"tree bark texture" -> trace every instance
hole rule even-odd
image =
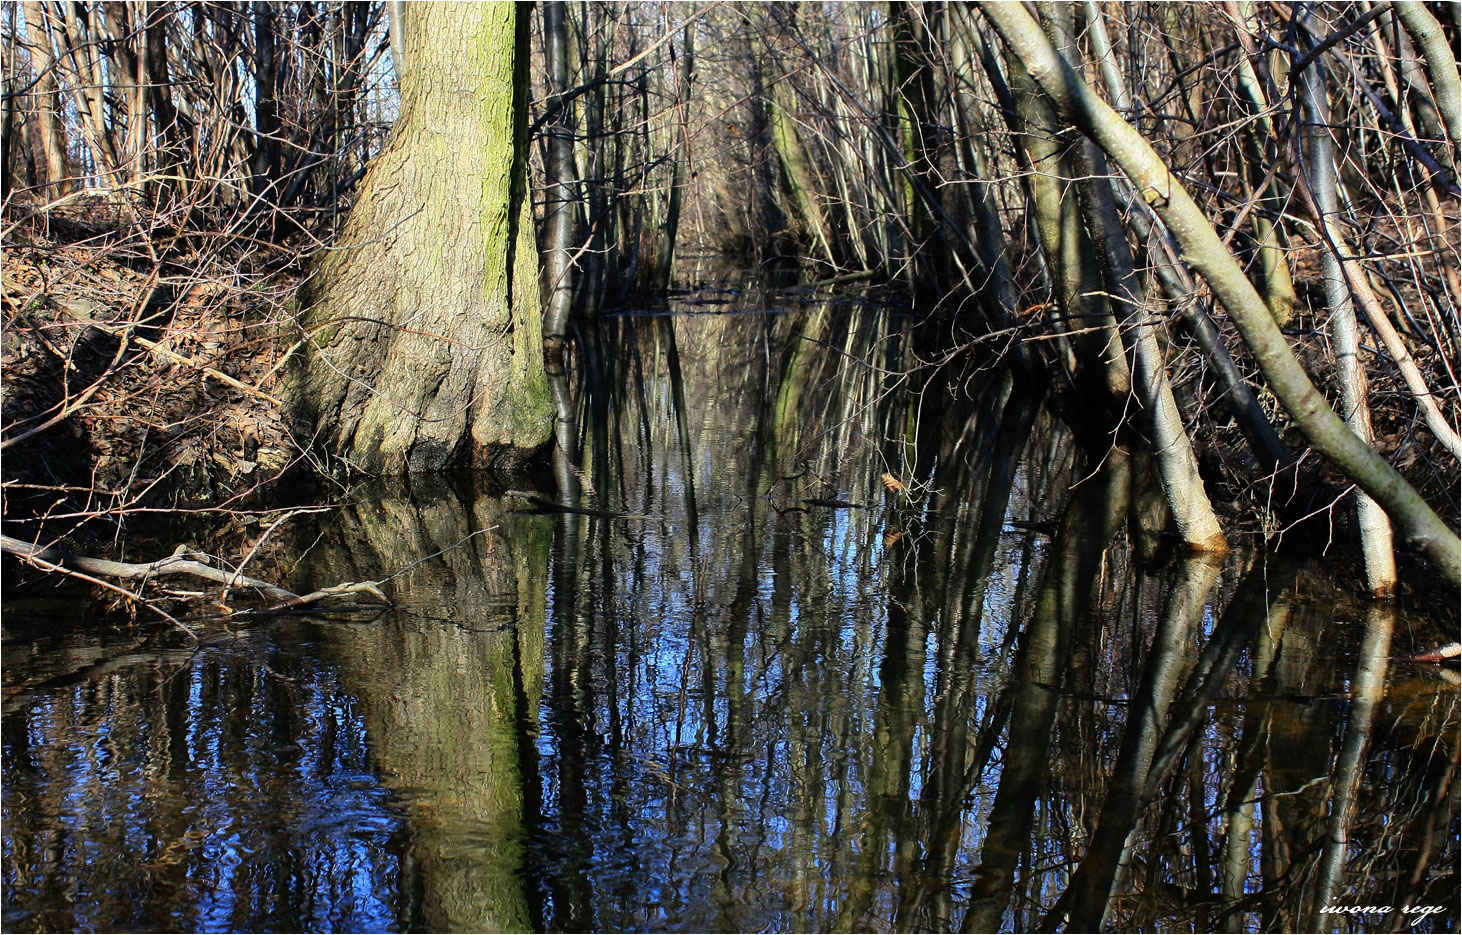
[[[305,348],[295,368],[292,392],[303,427],[356,470],[389,474],[436,471],[457,460],[480,460],[503,448],[536,448],[551,436],[552,411],[544,368],[536,249],[526,183],[526,8],[507,3],[406,5],[400,29],[407,69],[401,79],[402,108],[392,141],[368,171],[338,247],[325,255],[301,295]]]

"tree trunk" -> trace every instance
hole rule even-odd
[[[933,58],[930,17],[942,18],[942,10],[937,2],[914,5],[904,0],[891,0],[888,13],[890,40],[890,76],[893,83],[892,104],[896,127],[895,138],[903,168],[901,174],[903,201],[901,208],[909,227],[911,262],[908,269],[915,281],[916,294],[936,300],[948,278],[949,251],[937,221],[943,214],[937,152],[938,120],[934,115],[934,75],[929,63]]]
[[[399,82],[405,68],[404,52],[401,34],[401,20],[404,15],[405,4],[404,0],[388,0],[386,5],[388,18],[388,32],[393,68],[397,78],[399,89]]]
[[[279,178],[281,148],[279,139],[280,121],[278,116],[275,12],[270,4],[257,4],[252,10],[255,39],[254,73],[255,89],[255,143],[252,169],[255,194],[265,196],[270,202],[278,198],[271,190]]]
[[[62,17],[55,27],[66,45],[62,60],[69,59],[71,73],[68,79],[74,92],[73,99],[77,106],[80,126],[92,152],[94,170],[100,182],[110,188],[120,187],[121,177],[119,173],[120,160],[111,128],[106,121],[106,101],[109,84],[104,84],[96,33],[85,14],[85,7],[79,4],[72,7],[72,16]]]
[[[3,56],[3,113],[0,117],[0,200],[8,198],[13,185],[15,144],[20,128],[17,118],[16,93],[20,80],[16,63],[15,47],[17,42],[16,19],[16,6],[12,4],[6,10],[6,32],[0,52]]]
[[[1114,299],[1125,329],[1119,336],[1129,349],[1133,392],[1141,407],[1139,422],[1146,430],[1164,492],[1179,535],[1186,547],[1199,551],[1224,551],[1227,545],[1210,502],[1166,371],[1166,363],[1157,332],[1162,325],[1144,301],[1111,189],[1107,160],[1093,142],[1085,141],[1078,154],[1084,176],[1077,183],[1093,246],[1102,262],[1108,292]]]
[[[67,163],[65,134],[61,118],[61,106],[54,51],[49,31],[44,3],[39,0],[27,0],[24,6],[29,50],[36,75],[35,98],[40,141],[46,167],[46,180],[53,195],[62,195],[73,188]]]
[[[663,288],[669,285],[678,233],[679,219],[687,164],[691,157],[688,135],[688,110],[694,64],[694,11],[682,29],[682,54],[677,62],[673,46],[671,50],[671,62],[676,75],[675,107],[676,117],[670,124],[673,137],[669,148],[673,165],[671,182],[664,214],[659,228],[653,283],[656,288]]]
[[[548,294],[544,330],[554,357],[562,354],[562,343],[571,317],[576,277],[571,271],[578,238],[580,203],[579,184],[574,148],[573,105],[564,104],[550,124],[546,163],[547,185],[545,212],[546,217],[545,278]],[[564,0],[550,0],[541,6],[544,33],[545,55],[551,93],[563,94],[570,90],[566,13]]]
[[[1358,321],[1336,244],[1320,251],[1323,290],[1330,313],[1330,327],[1341,394],[1342,414],[1348,427],[1365,443],[1374,442],[1368,400],[1368,377],[1359,356]],[[1335,166],[1324,67],[1317,59],[1298,78],[1304,124],[1302,129],[1309,185],[1313,189],[1319,225],[1329,238],[1339,235],[1329,220],[1339,212],[1339,182]],[[1395,590],[1396,574],[1391,528],[1383,509],[1363,491],[1356,491],[1356,509],[1369,590],[1376,597],[1390,597]]]
[[[1175,304],[1224,388],[1221,398],[1235,418],[1254,455],[1267,472],[1289,464],[1294,460],[1235,364],[1214,321],[1195,296],[1195,286],[1179,258],[1180,251],[1165,231],[1160,231],[1150,218],[1151,207],[1137,200],[1127,180],[1116,180],[1111,187],[1139,242],[1152,245],[1151,269],[1162,289]],[[1089,1],[1085,5],[1093,51],[1101,67],[1101,73],[1117,111],[1129,115],[1136,114],[1125,78],[1108,41],[1099,4]],[[1293,287],[1289,284],[1288,269],[1281,254],[1282,282],[1266,273],[1266,288],[1271,311],[1276,309],[1274,299],[1287,288],[1292,299]],[[1287,316],[1293,305],[1292,301],[1281,309]]]
[[[1244,138],[1248,177],[1263,210],[1252,212],[1252,217],[1265,299],[1277,323],[1282,327],[1289,323],[1298,300],[1289,269],[1284,235],[1270,218],[1270,214],[1282,216],[1284,206],[1276,183],[1268,177],[1267,168],[1280,159],[1269,114],[1269,104],[1250,57],[1259,53],[1246,32],[1240,29],[1239,36],[1245,52],[1238,56],[1238,82],[1241,96],[1253,121]],[[1252,0],[1241,0],[1234,8],[1237,17],[1247,22],[1252,16]]]
[[[132,190],[140,190],[141,182],[147,171],[146,152],[149,137],[146,98],[148,80],[147,73],[145,33],[142,25],[146,18],[146,0],[139,1],[128,3],[115,2],[102,5],[97,24],[99,31],[104,25],[112,48],[110,67],[113,77],[114,96],[112,122],[113,134],[117,134],[117,100],[121,101],[125,109],[125,134],[120,136],[124,147],[118,154],[119,181]]]
[[[764,100],[772,141],[781,166],[786,189],[791,197],[791,205],[804,229],[811,237],[822,259],[836,268],[837,260],[829,227],[820,203],[811,161],[796,124],[796,93],[785,70],[772,54],[768,54],[766,63],[759,66],[760,70],[770,81]],[[783,23],[795,22],[795,7],[790,3],[779,4]],[[759,25],[769,37],[777,21],[768,14],[760,16]],[[758,13],[767,8],[757,7]]]
[[[526,180],[526,91],[527,8],[507,3],[461,4],[407,4],[401,28],[406,70],[401,79],[401,115],[391,142],[368,172],[337,249],[325,255],[303,293],[301,322],[308,339],[295,368],[291,390],[302,424],[351,468],[374,473],[431,472],[460,459],[479,460],[501,448],[536,448],[551,437],[552,411],[543,365],[537,260]]]
[[[149,7],[146,25],[147,59],[149,82],[149,97],[154,121],[158,132],[164,142],[158,149],[157,158],[158,173],[166,178],[160,184],[166,189],[176,188],[186,194],[190,185],[179,168],[189,163],[193,136],[190,120],[178,110],[174,103],[171,89],[172,83],[168,61],[167,23],[171,13],[160,4],[153,4]]]
[[[1425,4],[1411,0],[1399,0],[1394,5],[1394,10],[1423,53],[1435,98],[1451,142],[1455,145],[1462,144],[1462,106],[1458,103],[1462,96],[1462,81],[1452,47],[1438,21],[1426,8]]]
[[[1076,331],[1081,349],[1077,382],[1118,401],[1131,390],[1131,378],[1117,332],[1116,322],[1105,299],[1096,253],[1082,224],[1076,191],[1069,181],[1077,174],[1071,163],[1070,141],[1061,139],[1057,118],[1029,75],[1015,62],[1008,62],[1008,79],[1017,113],[1010,118],[1031,172],[1028,181],[1030,208],[1051,281],[1052,295],[1062,319],[1057,330],[1061,332]]]
[[[1210,503],[1167,374],[1165,357],[1157,335],[1161,324],[1143,299],[1113,193],[1107,161],[1098,146],[1085,138],[1076,145],[1072,160],[1080,171],[1076,184],[1090,241],[1102,271],[1110,304],[1118,311],[1124,330],[1118,333],[1119,344],[1128,347],[1132,391],[1141,407],[1138,421],[1146,430],[1163,490],[1180,538],[1189,550],[1223,552],[1227,546]],[[1048,32],[1069,57],[1078,54],[1070,7],[1055,11],[1046,24]]]

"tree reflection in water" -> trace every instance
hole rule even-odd
[[[371,578],[438,552],[391,583],[399,609],[379,619],[279,621],[213,637],[194,654],[144,644],[119,654],[95,635],[6,644],[4,922],[10,928],[557,930],[1411,930],[1401,906],[1447,906],[1417,929],[1455,929],[1457,690],[1448,672],[1388,661],[1434,634],[1416,612],[1366,609],[1311,565],[1244,551],[1215,562],[1164,560],[1152,536],[1150,466],[1119,448],[1090,455],[998,371],[910,376],[918,348],[889,311],[867,303],[810,303],[773,315],[610,318],[585,346],[577,382],[556,387],[579,460],[555,470],[560,496],[648,519],[527,514],[473,483],[421,482],[374,492],[281,550],[301,581]],[[1396,906],[1390,917],[1321,913],[1335,904]]]

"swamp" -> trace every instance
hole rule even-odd
[[[137,2],[12,3],[4,8],[3,311],[0,921],[7,931],[382,932],[1456,932],[1459,897],[1459,336],[1462,106],[1456,7],[1423,3],[607,3]]]

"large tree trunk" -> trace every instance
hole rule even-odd
[[[401,19],[404,65],[401,116],[390,144],[369,170],[338,247],[325,255],[301,297],[306,351],[299,357],[292,394],[306,428],[354,469],[377,473],[434,471],[456,460],[480,460],[501,448],[535,448],[549,439],[553,414],[544,370],[536,251],[526,183],[526,8],[507,3],[461,4],[407,4]]]

